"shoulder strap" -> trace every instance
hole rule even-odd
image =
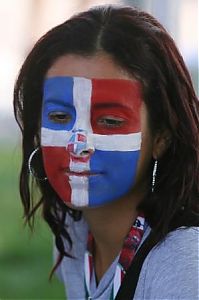
[[[132,263],[128,269],[117,294],[115,300],[132,300],[134,296],[141,269],[145,259],[147,255],[150,251],[155,245],[156,244],[151,238],[153,234],[152,231],[143,243],[140,248],[137,252],[132,262]]]

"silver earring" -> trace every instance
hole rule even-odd
[[[155,160],[153,169],[152,180],[152,192],[154,192],[155,183],[156,181],[157,167],[158,162],[159,161]]]
[[[43,178],[38,177],[34,170],[32,166],[31,167],[32,160],[35,154],[39,151],[39,147],[37,147],[30,155],[29,159],[28,160],[28,166],[29,172],[35,179],[40,181],[44,181],[48,179],[47,177],[43,177]]]

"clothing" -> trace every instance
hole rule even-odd
[[[189,228],[180,228],[168,234],[165,240],[151,250],[147,256],[142,267],[134,297],[133,300],[161,300],[165,299],[170,300],[179,299],[194,300],[199,299],[199,228],[193,227]],[[72,252],[76,259],[64,258],[56,273],[64,283],[68,300],[76,299],[79,300],[85,300],[84,275],[84,255],[86,247],[88,228],[84,219],[78,222],[74,222],[71,217],[68,217],[69,231],[73,241],[73,247]],[[108,300],[111,292],[112,282],[117,264],[118,256],[113,262],[101,280],[97,288],[94,275],[91,281],[91,291],[92,299]],[[150,232],[150,228],[148,226],[142,239],[142,243]],[[55,248],[55,256],[57,255]]]
[[[124,241],[123,246],[120,252],[118,262],[114,274],[114,278],[113,280],[111,296],[109,300],[114,300],[116,296],[127,271],[131,264],[135,256],[137,250],[142,240],[143,235],[145,230],[146,224],[144,216],[140,213],[137,217],[134,223],[132,224],[131,228]],[[84,262],[85,266],[84,276],[85,280],[86,295],[89,299],[90,291],[90,285],[95,278],[95,270],[93,258],[94,250],[95,249],[94,238],[91,232],[89,232],[88,237],[87,246],[87,250],[85,253],[85,258]],[[92,277],[94,273],[94,278]]]

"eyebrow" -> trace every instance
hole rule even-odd
[[[60,106],[74,107],[71,105],[72,104],[65,101],[67,100],[64,100],[56,98],[45,98],[44,96],[43,100],[44,98],[44,103],[47,104],[62,105]]]
[[[124,105],[121,103],[111,102],[107,102],[105,103],[99,103],[93,104],[93,106],[95,109],[108,108],[121,108],[126,109],[130,109],[132,108],[128,106],[130,105]]]

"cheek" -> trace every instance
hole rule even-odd
[[[92,177],[89,181],[89,197],[91,206],[95,206],[106,203],[111,202],[119,198],[127,193],[131,188],[135,181],[135,177],[138,159],[139,155],[139,151],[129,151],[125,152],[115,151],[96,151],[92,157],[90,162],[91,170],[99,170],[103,175],[96,179]]]
[[[68,152],[67,152],[65,147],[58,147],[54,146],[56,147],[42,147],[42,150],[44,163],[46,170],[49,174],[53,174],[53,173],[65,168],[69,166],[69,162],[70,160]]]
[[[70,159],[65,147],[42,147],[42,152],[44,164],[45,171],[49,181],[52,186],[57,193],[64,202],[69,202],[71,197],[71,188],[69,184],[68,179],[65,173],[66,172],[66,168],[70,167],[69,166]]]

